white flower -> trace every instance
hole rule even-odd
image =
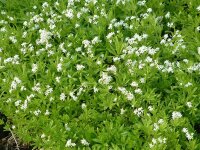
[[[126,88],[122,87],[118,87],[118,89],[121,93],[122,91],[122,94],[125,94],[126,96],[127,92]]]
[[[50,97],[49,101],[51,102],[55,99],[53,97]]]
[[[116,33],[112,32],[110,33],[105,37],[108,39],[109,39]]]
[[[75,49],[76,52],[80,52],[82,49],[83,48],[79,47]]]
[[[188,140],[192,140],[193,138],[194,133],[192,133],[190,134],[187,128],[183,128],[182,131],[183,132],[185,133],[186,137]]]
[[[152,11],[152,8],[148,8],[147,11],[149,13],[153,12]]]
[[[152,138],[152,143],[155,144],[157,143],[157,140],[154,138]]]
[[[18,77],[14,77],[14,79],[11,84],[10,90],[9,91],[10,93],[17,88],[18,84],[22,83],[21,82],[21,81]]]
[[[183,59],[183,63],[184,61],[187,65],[189,61],[188,59],[187,59]],[[200,48],[199,50],[199,55],[200,53]]]
[[[84,48],[86,48],[90,46],[90,41],[88,40],[83,40],[82,43],[84,46]]]
[[[200,4],[196,9],[199,11],[200,11]]]
[[[116,62],[116,61],[120,61],[120,58],[118,57],[113,57],[113,61]]]
[[[143,78],[141,78],[140,81],[141,83],[145,83],[145,79]]]
[[[37,6],[33,6],[33,9],[37,9]]]
[[[187,133],[188,131],[188,129],[187,128],[183,128],[182,131],[182,132]]]
[[[14,81],[18,84],[22,83],[21,82],[21,81],[18,77],[14,77]]]
[[[166,12],[168,13],[165,15],[165,18],[170,18],[170,12]]]
[[[44,133],[41,135],[41,138],[45,138],[46,137]]]
[[[46,110],[45,115],[48,116],[50,114],[49,110]]]
[[[142,107],[141,107],[139,108],[138,108],[134,110],[134,114],[138,116],[139,118],[143,113],[144,111]]]
[[[3,26],[0,30],[2,32],[6,32],[8,30],[4,27]]]
[[[147,62],[152,62],[153,59],[151,57],[147,56],[148,57],[144,60]]]
[[[160,128],[159,127],[157,123],[155,123],[153,124],[154,128],[153,130],[156,131]]]
[[[189,81],[186,85],[185,83],[185,87],[188,87],[194,85],[190,82]]]
[[[159,143],[166,143],[166,140],[168,139],[164,138],[162,140],[162,137],[160,137],[157,139]]]
[[[200,47],[198,47],[197,49],[199,56],[200,54]]]
[[[78,98],[78,96],[77,98],[74,94],[74,92],[70,92],[69,94],[75,102]]]
[[[174,120],[182,117],[182,114],[180,112],[174,111],[172,114],[172,119]]]
[[[66,97],[64,93],[61,93],[60,96],[60,100],[64,101]]]
[[[15,102],[15,105],[16,107],[20,105],[21,101],[22,100],[19,100]]]
[[[56,77],[55,80],[56,78],[56,82],[60,83],[60,81],[61,77]]]
[[[126,110],[122,108],[120,110],[120,114],[123,115],[124,114]]]
[[[140,94],[142,94],[142,90],[138,88],[136,90],[135,88],[135,93]]]
[[[50,38],[52,34],[52,33],[44,29],[42,30],[40,29],[39,31],[40,35],[40,39],[37,39],[36,42],[38,44],[43,44],[48,43],[48,41]]]
[[[78,12],[77,14],[77,18],[80,18],[82,14],[83,13]]]
[[[67,9],[69,10],[64,11],[66,17],[70,19],[72,19],[74,17],[73,10],[71,9]]]
[[[71,128],[68,126],[68,123],[65,124],[65,129],[68,131],[70,131]]]
[[[50,50],[48,52],[48,57],[49,57],[55,54],[54,51]]]
[[[192,103],[191,102],[187,102],[186,104],[190,109],[192,107]]]
[[[25,99],[24,104],[21,105],[21,109],[25,110],[26,109],[27,109],[28,104],[28,100],[26,100]],[[39,111],[35,111],[38,112],[39,115],[40,111],[38,110]]]
[[[163,139],[163,143],[166,143],[166,140],[168,139],[164,138]]]
[[[134,81],[130,84],[132,87],[138,87],[138,83]]]
[[[98,66],[99,65],[101,64],[101,61],[98,61],[96,62]]]
[[[81,141],[81,145],[82,143],[83,145],[88,146],[90,144],[84,139],[82,139]]]
[[[40,83],[36,83],[36,84],[33,88],[32,86],[32,90],[37,92],[41,93]]]
[[[93,41],[92,39],[92,44],[95,44],[100,42],[102,41],[98,39],[100,38],[96,36],[97,37],[94,37]]]
[[[135,98],[133,94],[131,92],[127,92],[126,95],[126,96],[129,101],[134,99]]]
[[[37,72],[38,68],[37,64],[32,64],[32,72],[35,73]]]
[[[144,1],[138,1],[137,5],[138,4],[140,6],[144,6],[146,2],[146,0],[142,0]]]
[[[39,110],[34,111],[33,113],[37,116],[42,112],[38,109]]]
[[[14,36],[10,36],[9,38],[12,43],[16,43],[17,41],[16,37]]]
[[[80,27],[80,25],[76,23],[75,25],[75,29],[76,28]]]
[[[46,2],[45,1],[42,5],[43,8],[45,8],[49,6],[50,5]]]
[[[117,68],[113,65],[107,68],[108,73],[109,72],[113,72],[112,73],[116,74]]]
[[[51,93],[53,92],[53,88],[51,88],[48,84],[47,86],[47,90],[45,92],[45,96],[47,96]]]
[[[75,147],[76,145],[74,142],[73,144],[70,138],[69,140],[67,140],[65,147]]]
[[[20,92],[21,91],[26,91],[26,87],[25,86],[21,86]]]
[[[104,73],[103,71],[102,76],[98,81],[99,83],[108,85],[111,81],[113,79],[111,78],[113,77],[109,76],[108,75],[105,71]]]
[[[64,43],[61,43],[59,46],[59,47],[63,53],[66,53],[67,51],[64,47]]]
[[[152,106],[148,106],[148,109],[150,112],[153,111],[153,107]]]
[[[82,110],[83,109],[87,107],[85,103],[82,103],[81,106]]]
[[[173,22],[170,23],[169,21],[167,24],[168,27],[172,28],[174,24]]]
[[[60,63],[58,64],[57,65],[57,71],[60,72],[62,71],[62,64]]]
[[[76,67],[77,70],[82,70],[86,67],[80,64],[77,64]]]
[[[149,146],[151,148],[155,147],[154,146],[154,145],[150,143]]]
[[[14,125],[12,125],[12,129],[15,129],[17,127]]]
[[[189,134],[191,133],[186,133],[186,136],[188,140],[192,140],[193,139],[193,135],[194,133]]]
[[[99,91],[98,88],[94,87],[93,88],[94,93],[97,93]]]
[[[159,119],[158,122],[158,124],[163,124],[164,122],[164,120],[163,119]]]
[[[117,98],[115,97],[113,100],[113,102],[117,102]]]

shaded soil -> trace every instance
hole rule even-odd
[[[27,144],[23,144],[18,141],[19,146],[17,149],[17,146],[11,134],[10,133],[7,137],[0,139],[0,150],[32,150],[32,147]]]
[[[12,134],[8,131],[5,131],[4,128],[5,124],[7,120],[6,116],[0,112],[0,119],[4,121],[4,124],[2,125],[0,125],[0,150],[32,150],[32,147],[27,144],[20,143],[18,139],[16,139],[18,142],[19,146],[17,149],[17,146],[13,137],[12,138]]]

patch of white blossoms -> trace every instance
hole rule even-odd
[[[81,145],[82,144],[86,146],[89,146],[89,142],[88,142],[84,139],[82,139],[81,141]]]
[[[14,79],[11,83],[9,92],[11,93],[12,91],[17,89],[18,85],[21,84],[21,81],[18,77],[14,77]]]
[[[71,139],[67,140],[67,141],[65,145],[65,147],[75,147],[76,145],[76,143],[73,143]]]
[[[107,85],[111,82],[112,78],[112,77],[107,74],[109,73],[103,72],[100,79],[98,81],[99,83]]]
[[[182,114],[180,112],[176,111],[175,111],[173,112],[172,113],[172,118],[173,120],[178,119],[182,117]]]
[[[35,42],[38,44],[44,44],[48,43],[48,41],[51,37],[52,35],[53,34],[45,29],[41,30],[41,28],[39,31],[40,35],[40,39],[39,39]]]
[[[35,73],[36,73],[38,69],[38,65],[36,64],[32,64],[32,72]]]
[[[183,128],[182,131],[184,134],[185,132],[185,135],[188,140],[192,140],[193,138],[194,133],[189,133],[188,129],[187,128]]]
[[[139,117],[143,115],[144,111],[142,107],[138,108],[137,107],[134,111],[134,114],[138,116]]]

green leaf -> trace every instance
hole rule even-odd
[[[4,122],[1,118],[0,120],[0,125],[3,125],[4,123]]]
[[[1,3],[6,4],[6,0],[0,0]]]

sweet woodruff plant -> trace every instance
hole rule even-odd
[[[200,1],[194,0],[175,0],[171,1],[165,0],[70,0],[47,1],[39,0],[34,1],[0,0],[0,106],[0,112],[6,115],[8,120],[4,129],[11,130],[23,143],[31,143],[37,148],[47,150],[82,149],[107,150],[127,150],[131,149],[140,150],[155,150],[186,149],[191,150],[200,149],[200,108],[200,61]]]

